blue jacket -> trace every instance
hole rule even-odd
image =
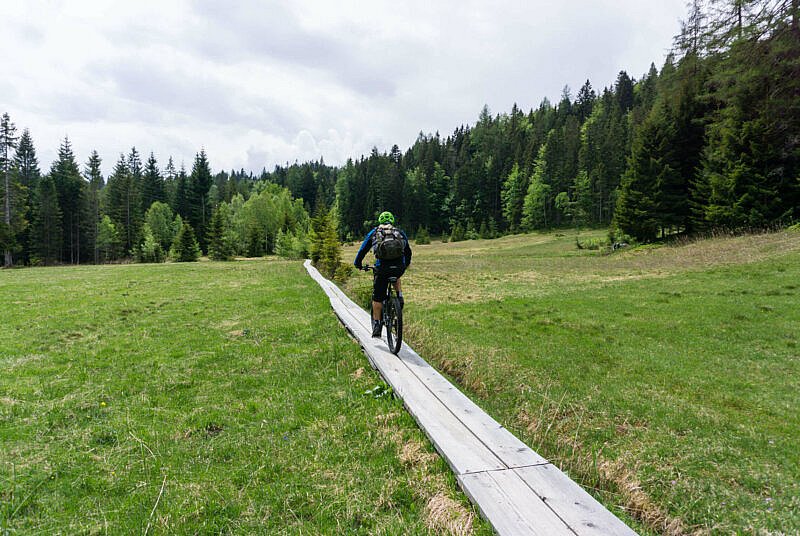
[[[373,238],[377,228],[376,226],[367,234],[356,256],[354,263],[355,267],[360,268],[363,260],[368,251],[373,247]],[[403,266],[407,268],[410,266],[411,262],[412,253],[406,233],[400,228],[400,232],[405,240],[406,244],[402,258]],[[381,260],[376,258],[374,264],[376,267],[380,266]]]

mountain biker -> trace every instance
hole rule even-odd
[[[362,262],[367,253],[371,248],[376,257],[374,265],[376,269],[373,285],[372,302],[372,337],[380,337],[382,328],[382,302],[386,299],[389,281],[389,277],[398,277],[394,286],[402,308],[404,302],[400,278],[411,263],[412,253],[406,233],[400,229],[394,227],[395,219],[391,212],[385,211],[378,216],[378,225],[367,234],[355,258],[354,265],[359,270],[363,269]],[[382,251],[393,249],[389,246],[384,247],[380,244],[385,241],[390,241],[394,238],[398,238],[398,233],[404,243],[401,254],[399,250],[394,254],[390,254],[391,258],[378,258]]]

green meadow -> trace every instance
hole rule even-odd
[[[0,477],[0,534],[258,534],[490,534],[458,488],[452,475],[397,399],[393,398],[331,312],[327,298],[299,263],[257,260],[225,263],[95,266],[0,271]]]
[[[575,231],[505,237],[501,239],[415,246],[413,265],[404,278],[406,340],[424,357],[460,384],[482,407],[597,496],[608,508],[643,532],[678,534],[792,534],[800,531],[800,235],[788,232],[714,239],[628,249],[609,254],[577,248]],[[351,278],[347,290],[361,302],[368,302],[369,277]],[[602,239],[603,231],[581,232],[580,242]]]

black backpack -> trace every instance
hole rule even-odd
[[[382,260],[394,260],[399,259],[403,256],[406,245],[406,241],[399,229],[396,228],[390,224],[383,224],[377,227],[373,239],[373,251],[376,258]]]

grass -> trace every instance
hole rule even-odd
[[[576,248],[575,232],[513,236],[492,240],[416,246],[412,268],[405,277],[407,340],[432,363],[458,381],[486,410],[594,493],[610,509],[643,533],[694,534],[788,534],[800,531],[800,352],[800,234],[787,232],[715,239],[627,250],[608,255]],[[349,291],[363,301],[371,284],[363,277],[350,281]],[[581,240],[600,239],[603,231],[581,232]]]
[[[326,298],[299,263],[244,261],[232,263],[213,263],[45,268],[0,272],[0,436],[0,534],[159,533],[380,534],[487,534],[491,531],[474,513],[447,468],[396,399],[366,393],[382,383],[333,316]]]

